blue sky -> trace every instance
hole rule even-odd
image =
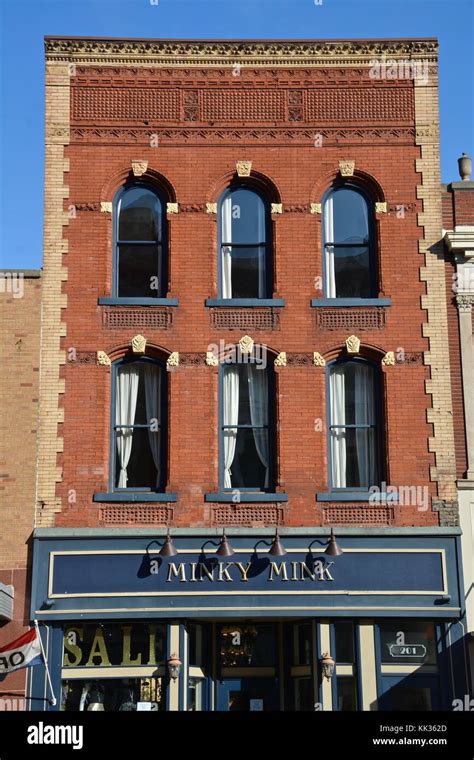
[[[437,37],[440,43],[441,180],[447,182],[458,179],[456,160],[462,152],[473,153],[474,54],[473,50],[474,0],[324,0],[319,4],[313,0],[157,0],[80,0],[0,0],[0,266],[14,268],[39,268],[42,260],[43,171],[44,153],[44,35],[204,38],[341,38]]]

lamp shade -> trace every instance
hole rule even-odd
[[[331,534],[327,546],[325,550],[325,554],[332,556],[339,556],[343,554],[343,552],[337,542],[332,529],[331,530]]]

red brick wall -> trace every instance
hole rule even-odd
[[[413,89],[410,81],[375,83],[357,71],[341,73],[341,82],[325,82],[320,71],[245,71],[238,83],[230,71],[119,70],[80,66],[73,80],[71,145],[67,148],[69,197],[63,208],[77,204],[78,211],[67,227],[69,253],[63,258],[69,274],[62,291],[68,295],[67,334],[62,347],[91,352],[126,346],[137,332],[167,351],[205,353],[209,345],[221,339],[233,343],[247,332],[276,352],[338,354],[351,331],[382,354],[400,349],[416,356],[428,348],[421,329],[426,316],[420,305],[425,288],[419,277],[424,258],[417,251],[422,232],[415,213],[421,209],[415,190],[421,179],[414,166],[421,153],[414,143]],[[217,199],[240,159],[253,160],[253,171],[272,179],[286,211],[273,222],[276,245],[275,291],[285,300],[278,331],[229,331],[212,329],[204,299],[217,295],[216,218],[201,211],[183,211],[170,217],[170,295],[180,298],[170,329],[105,329],[97,297],[111,294],[111,217],[98,209],[100,200],[111,201],[114,176],[125,176],[133,158],[147,159],[149,169],[166,177],[179,204],[203,204]],[[384,330],[324,330],[316,327],[316,310],[310,308],[310,299],[323,295],[315,289],[315,279],[322,276],[321,217],[307,213],[310,202],[318,203],[338,169],[338,160],[352,158],[361,177],[372,177],[382,190],[374,199],[387,201],[389,213],[378,215],[382,293],[392,299]],[[315,503],[315,492],[327,490],[327,450],[324,430],[326,421],[325,369],[305,365],[283,367],[277,371],[279,487],[290,495],[283,516],[286,525],[321,524],[322,506]],[[102,365],[67,363],[62,371],[66,381],[63,454],[58,457],[65,476],[58,490],[64,507],[55,524],[97,526],[99,506],[92,502],[93,491],[106,490],[109,452],[110,370]],[[209,525],[211,506],[204,503],[204,493],[217,490],[217,370],[206,366],[181,366],[170,373],[170,437],[169,490],[179,493],[172,523],[179,525]],[[425,419],[430,400],[423,387],[429,371],[419,362],[384,369],[389,482],[396,485],[429,485],[429,467],[435,463],[427,448],[432,429]],[[406,506],[395,510],[396,525],[437,525],[438,514]],[[323,133],[323,148],[314,147],[314,134]],[[158,132],[159,147],[150,147],[149,135]],[[265,86],[257,97],[254,89],[263,81]],[[403,218],[396,211],[400,205],[407,206]]]

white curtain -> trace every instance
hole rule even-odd
[[[142,365],[144,373],[146,409],[147,422],[151,427],[148,428],[148,437],[153,460],[157,471],[156,484],[158,487],[160,480],[160,441],[161,439],[159,426],[160,422],[161,376],[161,370],[155,365]]]
[[[139,377],[139,370],[137,366],[132,364],[121,367],[118,372],[117,379],[116,408],[116,425],[133,425],[135,419],[135,415],[137,400]],[[127,468],[131,453],[133,436],[133,428],[119,428],[116,430],[117,444],[117,448],[120,466],[120,472],[118,484],[119,488],[127,488]]]
[[[263,369],[259,369],[257,365],[248,363],[247,368],[248,372],[251,424],[257,426],[268,425],[268,403],[267,372]],[[265,487],[269,486],[269,455],[268,428],[254,427],[253,432],[254,439],[258,455],[262,463],[266,470],[265,477]]]
[[[325,202],[324,207],[324,245],[325,267],[325,292],[327,298],[336,298],[335,264],[334,259],[334,246],[330,245],[326,245],[327,242],[334,243],[334,216],[333,211],[334,207],[332,193]]]
[[[367,365],[358,364],[354,366],[355,372],[355,425],[369,425],[374,423],[374,398],[372,376],[372,369]],[[356,429],[356,447],[360,486],[370,487],[375,484],[370,482],[375,462],[375,450],[374,431],[369,428]]]
[[[331,425],[340,425],[344,426],[346,423],[345,410],[345,384],[344,365],[333,367],[330,376],[330,415]],[[332,428],[331,433],[332,486],[336,488],[346,488],[346,433],[344,428]]]
[[[221,246],[222,253],[221,266],[222,288],[222,297],[225,299],[232,298],[232,249],[230,245]],[[223,202],[221,208],[221,243],[232,243],[232,196],[228,195]]]
[[[223,385],[223,424],[236,426],[238,424],[239,410],[239,366],[225,366],[224,372]],[[232,488],[231,471],[231,467],[234,459],[237,437],[237,428],[223,430],[224,450],[224,488]]]

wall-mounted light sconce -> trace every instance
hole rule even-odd
[[[167,662],[169,678],[174,681],[178,679],[180,672],[182,663],[178,656],[174,653],[168,658]]]
[[[326,548],[324,553],[330,556],[339,556],[343,554],[343,552],[336,540],[333,529],[331,529],[331,534]]]
[[[278,530],[276,530],[275,535],[273,539],[272,544],[269,550],[268,554],[272,556],[283,556],[287,554],[287,552],[280,540]]]
[[[322,654],[320,662],[321,663],[322,677],[327,679],[329,681],[332,677],[334,672],[335,666],[335,661],[328,652]]]
[[[222,537],[218,548],[215,554],[221,557],[226,557],[233,556],[235,553],[228,541],[226,535],[225,529],[224,528]]]
[[[169,530],[168,530],[165,542],[164,543],[159,552],[159,555],[163,557],[175,556],[177,555],[177,551],[170,535]]]

